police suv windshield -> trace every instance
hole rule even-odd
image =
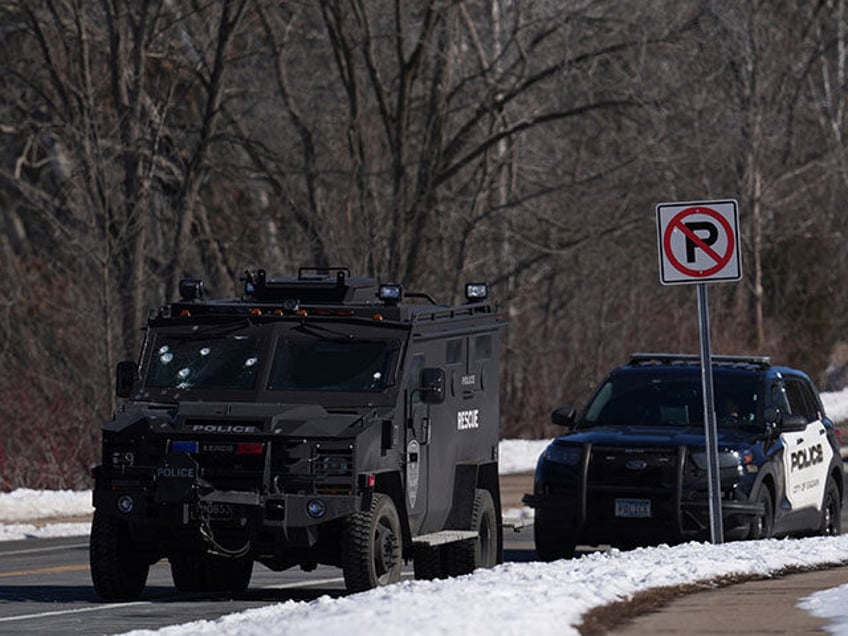
[[[645,426],[676,427],[703,426],[703,402],[700,372],[682,373],[680,369],[673,372],[649,371],[614,374],[598,389],[585,412],[581,426]],[[723,428],[749,426],[753,425],[758,412],[762,407],[759,382],[755,374],[720,373],[716,372],[714,376],[714,389],[716,400],[716,414],[718,426]]]

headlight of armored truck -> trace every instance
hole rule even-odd
[[[544,459],[551,462],[568,465],[575,465],[579,463],[582,457],[583,451],[582,446],[562,445],[551,444],[546,449],[543,454]]]
[[[113,467],[128,466],[132,466],[134,463],[134,452],[127,450],[115,450],[110,453],[111,464]]]

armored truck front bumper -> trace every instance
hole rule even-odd
[[[151,554],[164,554],[201,548],[200,541],[217,548],[239,549],[248,543],[254,556],[278,557],[290,548],[311,548],[320,543],[323,536],[335,531],[340,521],[369,503],[370,490],[366,482],[359,486],[349,461],[336,466],[335,474],[329,475],[326,461],[320,471],[284,475],[270,460],[269,453],[258,454],[241,463],[229,465],[218,458],[214,461],[185,452],[170,452],[155,466],[99,466],[94,469],[95,483],[93,502],[97,510],[126,521],[135,542],[142,550]],[[315,456],[308,463],[314,469]]]

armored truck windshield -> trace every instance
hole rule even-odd
[[[145,388],[162,391],[213,391],[217,393],[255,391],[380,393],[393,384],[403,345],[396,330],[390,327],[346,328],[338,323],[326,325],[314,321],[298,325],[258,324],[240,321],[230,325],[186,324],[178,328],[165,328],[153,334],[152,349],[145,375]]]

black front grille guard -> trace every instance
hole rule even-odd
[[[688,501],[684,504],[682,495],[683,491],[684,475],[688,450],[686,446],[678,446],[675,459],[675,477],[671,495],[675,527],[680,537],[688,534],[684,528],[684,508],[709,511],[709,501]],[[586,524],[588,517],[589,465],[592,454],[592,443],[584,443],[576,493],[576,528],[581,528]],[[553,494],[535,494],[525,494],[522,500],[528,506],[534,508],[561,509],[570,507],[575,499],[573,495]],[[722,520],[732,516],[745,516],[760,517],[766,513],[763,503],[722,500],[721,505]]]

